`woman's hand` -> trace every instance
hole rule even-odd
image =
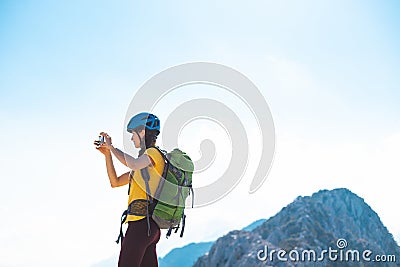
[[[109,149],[113,148],[112,147],[112,138],[106,133],[105,132],[101,132],[100,135],[104,137],[104,141],[103,146],[108,148]]]
[[[99,140],[95,140],[94,143],[95,146],[96,144],[96,149],[98,150],[105,155],[109,155],[111,153],[110,150],[112,146],[112,140],[110,136],[106,133],[105,132],[101,132],[100,135],[104,137],[104,141],[101,145]]]

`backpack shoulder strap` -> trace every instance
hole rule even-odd
[[[142,178],[143,178],[145,183],[146,189],[146,197],[148,202],[146,208],[146,214],[148,229],[148,236],[152,235],[151,234],[150,223],[150,216],[149,205],[153,203],[154,199],[151,195],[151,192],[149,184],[150,179],[150,175],[148,169],[148,167],[146,167],[140,170]],[[156,193],[160,194],[163,184],[164,180],[163,178],[160,182],[157,187],[155,196],[156,202],[157,200]],[[157,147],[154,147],[162,154],[164,161],[166,157],[163,152]],[[163,175],[165,174],[166,170],[166,166],[164,166]],[[161,182],[162,180],[162,186],[160,187]],[[154,209],[154,205],[152,205],[153,207]]]
[[[128,196],[130,194],[130,190],[133,177],[134,173],[134,172],[132,169],[129,173],[129,181],[128,192]]]

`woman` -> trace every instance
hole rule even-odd
[[[125,238],[123,238],[121,249],[119,257],[118,267],[135,267],[143,266],[147,267],[158,266],[156,250],[156,245],[160,238],[160,229],[156,223],[148,216],[149,212],[149,205],[151,197],[146,192],[151,192],[150,195],[154,195],[164,168],[164,158],[155,146],[157,137],[160,132],[160,121],[155,115],[148,113],[140,113],[131,118],[126,129],[132,134],[131,138],[136,148],[141,148],[137,159],[121,151],[113,146],[111,137],[106,133],[100,133],[104,138],[105,142],[100,145],[96,142],[98,150],[105,155],[107,172],[110,182],[112,188],[129,184],[129,193],[127,215],[125,222],[129,223]],[[123,164],[132,170],[119,176],[118,177],[114,168],[112,154]],[[149,175],[149,187],[147,189],[143,177]]]

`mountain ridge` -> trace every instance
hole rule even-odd
[[[223,237],[219,238],[207,254],[199,258],[194,267],[213,266],[265,266],[265,262],[260,260],[260,255],[264,248],[277,251],[281,250],[287,252],[311,251],[317,254],[327,248],[335,249],[344,253],[348,250],[362,252],[369,249],[376,256],[382,255],[395,256],[396,262],[387,262],[380,266],[400,266],[400,249],[393,237],[382,223],[377,213],[360,197],[345,188],[340,188],[331,190],[321,190],[309,196],[299,197],[276,214],[250,232],[240,231],[232,231]],[[353,262],[336,262],[324,257],[321,263],[325,266],[376,266],[374,262],[361,261]],[[295,266],[293,261],[275,261],[273,266]],[[296,266],[310,266],[310,262],[296,262]]]

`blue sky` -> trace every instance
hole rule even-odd
[[[91,142],[102,129],[111,132],[115,143],[122,145],[122,132],[126,110],[136,90],[149,78],[168,67],[192,61],[209,61],[231,66],[246,75],[257,85],[269,104],[275,121],[277,134],[277,152],[270,176],[259,193],[244,197],[269,203],[264,210],[250,212],[247,218],[235,219],[235,212],[225,207],[244,195],[240,188],[215,205],[192,212],[194,234],[189,227],[186,239],[160,244],[160,254],[166,253],[170,247],[194,241],[210,240],[224,233],[227,227],[240,228],[257,219],[271,216],[299,195],[312,194],[315,190],[345,186],[365,198],[396,238],[400,239],[399,217],[392,213],[396,207],[392,204],[398,196],[394,184],[400,173],[394,159],[400,157],[400,74],[400,46],[399,17],[400,5],[398,1],[255,1],[248,3],[241,1],[203,1],[199,2],[175,1],[148,3],[133,1],[0,1],[0,116],[2,123],[3,152],[0,158],[3,171],[0,192],[2,219],[0,230],[1,250],[6,252],[0,258],[1,266],[89,266],[119,252],[113,242],[119,214],[126,201],[126,189],[109,190],[101,157],[92,149]],[[60,237],[63,241],[58,250],[51,246],[55,232],[62,230]],[[218,214],[218,208],[226,209],[226,218],[212,217],[202,221],[206,214]],[[189,96],[183,93],[170,100],[179,103]],[[289,183],[294,185],[280,193],[278,187]],[[62,250],[71,252],[68,259],[62,257]],[[191,138],[197,146],[201,134]],[[27,202],[36,208],[25,210]]]

